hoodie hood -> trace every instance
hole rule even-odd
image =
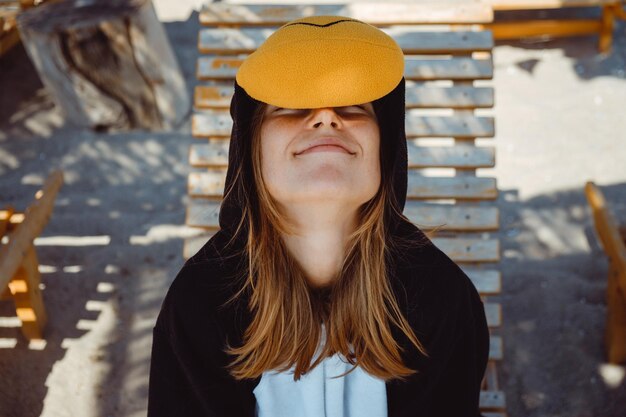
[[[252,120],[254,112],[260,102],[249,95],[236,81],[235,90],[230,107],[230,114],[233,120],[233,124],[229,148],[229,160],[225,183],[225,191],[219,214],[220,231],[233,235],[243,214],[243,197],[248,196],[255,205],[257,193],[254,185],[251,152]],[[407,147],[405,129],[405,81],[403,77],[396,87],[388,94],[372,102],[379,126],[380,134],[381,181],[390,176],[394,192],[389,203],[394,205],[401,214],[404,208],[407,192]],[[392,232],[401,220],[392,214],[391,208],[387,220]],[[235,183],[236,171],[242,169],[240,180]]]
[[[253,114],[261,102],[294,108],[334,107],[343,105],[360,104],[371,101],[379,124],[380,142],[381,182],[389,178],[393,186],[385,221],[391,235],[395,232],[399,224],[406,221],[396,213],[403,213],[407,192],[407,147],[405,129],[405,83],[402,51],[393,39],[375,27],[356,20],[338,16],[315,16],[290,22],[277,30],[252,54],[241,65],[234,84],[234,93],[230,106],[230,114],[233,121],[229,149],[229,160],[222,203],[219,215],[220,232],[232,238],[242,217],[244,197],[250,199],[253,206],[258,203],[253,177],[251,150]],[[337,53],[330,59],[332,66],[315,64],[322,58],[319,51],[328,49]],[[247,225],[244,224],[236,240],[247,238]],[[372,83],[372,70],[376,78],[383,78],[379,83]],[[307,75],[300,78],[294,77],[294,72]],[[240,168],[242,174],[236,180],[236,173]],[[300,59],[300,65],[292,64],[295,59]],[[316,48],[310,48],[312,39]]]

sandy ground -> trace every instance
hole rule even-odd
[[[49,320],[45,344],[28,344],[21,336],[11,302],[0,302],[0,417],[145,416],[152,327],[167,288],[184,261],[182,257],[183,238],[198,232],[184,226],[186,193],[187,155],[192,140],[188,119],[178,130],[159,134],[142,132],[101,134],[68,126],[41,84],[21,45],[0,60],[0,201],[24,210],[51,169],[62,168],[66,181],[57,198],[54,213],[36,244]],[[503,312],[504,360],[499,369],[510,416],[623,417],[626,409],[625,368],[605,364],[603,342],[607,261],[597,241],[583,191],[584,181],[592,179],[601,186],[615,214],[626,223],[626,116],[626,24],[617,23],[613,52],[598,55],[594,37],[547,41],[499,42],[494,50],[496,101],[496,138],[478,142],[497,146],[497,168],[481,170],[480,175],[497,177],[500,193],[503,288]],[[195,82],[197,14],[191,10],[201,2],[193,0],[155,2],[191,91]]]

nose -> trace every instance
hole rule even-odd
[[[341,118],[337,114],[334,108],[329,107],[325,108],[312,109],[312,113],[311,122],[314,127],[317,128],[323,125],[331,126],[337,128],[341,126]]]

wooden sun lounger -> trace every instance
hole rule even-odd
[[[607,313],[605,333],[605,344],[607,360],[615,364],[626,363],[626,235],[626,227],[620,227],[611,213],[601,190],[592,181],[588,181],[585,186],[585,193],[592,212],[595,229],[604,250],[609,259],[609,268],[606,297],[607,303]]]
[[[0,299],[4,300],[11,299],[15,302],[16,313],[22,324],[21,328],[24,336],[29,340],[43,338],[43,333],[47,320],[43,299],[39,287],[40,281],[39,266],[33,241],[41,232],[47,223],[52,212],[56,195],[63,182],[63,173],[57,170],[50,175],[41,190],[37,192],[34,200],[24,213],[18,213],[11,207],[0,210],[0,239],[5,235],[8,239],[8,243],[0,245]]]
[[[493,14],[489,6],[481,3],[435,4],[397,4],[380,2],[333,5],[312,4],[300,5],[251,5],[216,3],[205,5],[199,16],[201,24],[198,47],[201,54],[197,67],[197,77],[201,82],[195,89],[195,113],[192,120],[192,133],[199,141],[190,148],[189,162],[197,171],[190,174],[188,180],[189,201],[185,224],[207,230],[204,234],[185,240],[184,258],[192,256],[219,227],[218,216],[228,160],[228,144],[232,123],[228,110],[233,91],[233,78],[245,55],[251,52],[280,25],[306,15],[332,14],[349,16],[376,25],[394,37],[407,56],[405,68],[409,173],[408,196],[404,213],[425,232],[439,231],[431,237],[433,242],[459,264],[472,280],[483,298],[491,334],[490,358],[480,398],[481,410],[486,417],[505,417],[505,394],[499,389],[497,364],[503,357],[503,339],[496,333],[502,322],[500,303],[488,300],[501,292],[501,274],[497,267],[500,256],[499,240],[490,233],[499,230],[499,211],[494,202],[498,194],[495,178],[476,176],[476,169],[495,167],[495,147],[475,145],[475,138],[493,138],[495,129],[493,117],[475,114],[476,109],[491,109],[494,104],[494,88],[484,83],[493,78],[493,37],[490,31],[481,29],[481,24],[492,22]],[[447,169],[449,175],[426,175],[433,169]]]

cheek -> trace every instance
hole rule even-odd
[[[284,181],[285,176],[283,171],[286,169],[285,154],[285,145],[280,135],[274,133],[270,135],[262,130],[260,138],[260,146],[261,174],[266,185],[271,191],[280,185],[280,181]]]
[[[376,130],[372,131],[370,130],[367,135],[367,140],[364,145],[368,148],[365,151],[366,155],[368,155],[367,160],[368,165],[373,169],[380,171],[380,136],[377,128]]]

